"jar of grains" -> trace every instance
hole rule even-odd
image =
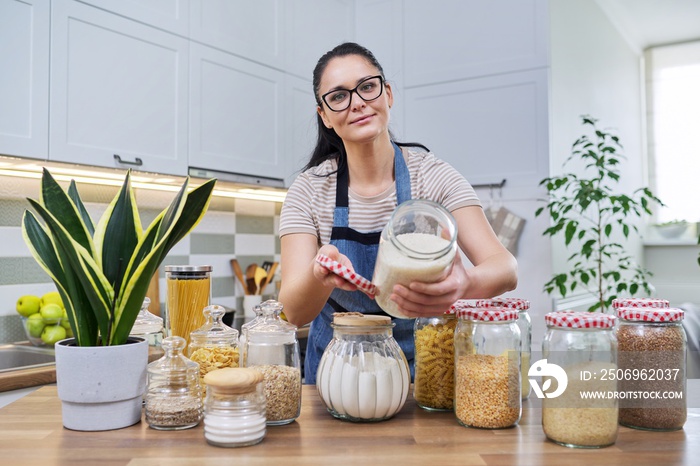
[[[684,310],[672,308],[665,309],[621,307],[617,309],[618,321],[616,327],[616,333],[618,344],[619,391],[626,396],[620,400],[619,420],[620,424],[634,428],[663,431],[681,429],[686,421],[687,413],[686,386],[686,360],[687,338],[682,324]],[[656,394],[664,394],[660,399]]]
[[[284,306],[279,301],[268,300],[260,304],[260,315],[243,330],[242,367],[253,367],[264,375],[264,391],[266,399],[266,416],[268,425],[281,425],[291,423],[299,416],[301,407],[301,371],[300,348],[296,335],[297,327],[279,318]]]
[[[504,308],[466,308],[457,310],[458,323],[455,333],[455,340],[461,342],[455,346],[455,413],[458,421],[462,426],[495,429],[514,426],[520,419],[522,406],[520,382],[520,332],[517,325],[518,311]]]
[[[599,313],[561,311],[546,313],[545,320],[547,327],[542,345],[544,358],[533,365],[530,372],[539,372],[543,377],[541,388],[536,388],[537,396],[542,399],[542,424],[544,432],[549,439],[563,446],[582,448],[597,448],[611,445],[616,441],[618,429],[618,400],[614,395],[617,389],[616,370],[616,342],[613,333],[615,316]],[[584,398],[583,392],[604,394],[605,398]]]
[[[624,307],[633,308],[645,308],[660,309],[669,308],[669,301],[664,299],[650,298],[617,298],[612,300],[612,306],[614,310]]]
[[[416,318],[414,326],[415,361],[414,398],[419,407],[427,410],[444,411],[453,411],[454,397],[454,335],[457,322],[454,307],[450,310],[441,316]]]
[[[408,364],[404,354],[392,334],[393,325],[389,316],[369,315],[353,312],[334,314],[333,326],[333,338],[325,349],[319,364],[317,379],[317,388],[321,399],[330,413],[338,419],[359,422],[370,422],[386,420],[395,415],[403,406],[408,396],[410,384],[410,376]]]
[[[407,286],[412,281],[434,282],[439,280],[449,268],[456,254],[457,225],[451,214],[443,206],[431,201],[414,199],[402,203],[394,211],[389,221],[381,233],[379,248],[372,280],[377,290],[375,298],[379,306],[390,315],[399,318],[407,318],[399,310],[395,302],[390,299],[391,291],[396,284]]]
[[[266,403],[263,387],[263,374],[255,369],[245,368],[222,368],[210,372],[203,378],[208,387],[204,408],[205,414],[203,423],[205,440],[210,444],[222,447],[240,447],[253,445],[262,441],[266,433]]]
[[[190,334],[190,343],[187,349],[189,358],[199,365],[200,382],[204,385],[202,390],[206,391],[206,386],[203,381],[204,375],[216,369],[238,367],[239,363],[238,331],[224,324],[222,320],[226,311],[221,305],[211,305],[204,308],[203,313],[205,320],[205,324]]]
[[[530,366],[531,354],[531,343],[532,325],[530,316],[528,312],[530,305],[528,300],[517,298],[501,297],[490,299],[477,301],[476,306],[489,308],[494,307],[500,307],[518,310],[518,317],[517,324],[520,330],[521,338],[521,395],[523,400],[527,399],[530,395],[531,389],[528,378],[528,371]]]
[[[159,430],[177,430],[190,428],[198,425],[202,418],[203,406],[198,364],[185,357],[183,353],[185,346],[185,338],[174,336],[163,339],[162,344],[164,356],[148,365],[147,370],[148,383],[145,400],[145,418],[150,427]]]

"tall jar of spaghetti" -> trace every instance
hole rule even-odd
[[[167,336],[178,336],[184,338],[189,346],[190,333],[205,324],[205,319],[202,310],[210,304],[211,288],[211,278],[212,266],[206,265],[197,266],[185,265],[171,265],[165,267],[166,283],[166,310],[164,322]]]
[[[530,305],[529,300],[511,297],[499,297],[491,299],[478,300],[476,304],[479,307],[490,308],[499,307],[517,310],[518,314],[517,324],[520,330],[521,338],[521,393],[523,401],[530,396],[531,388],[528,378],[528,371],[530,367],[531,353],[531,343],[532,325],[530,316],[528,312]]]
[[[444,314],[439,316],[416,318],[414,325],[415,362],[414,397],[419,407],[430,411],[453,411],[454,395],[454,335],[456,326],[455,307],[453,306]]]

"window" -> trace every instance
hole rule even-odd
[[[649,48],[646,53],[646,72],[648,121],[648,149],[650,165],[650,178],[653,192],[668,206],[658,210],[656,222],[665,222],[675,220],[700,221],[700,41],[688,43]]]

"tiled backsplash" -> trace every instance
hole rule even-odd
[[[242,290],[235,280],[230,265],[230,260],[236,257],[244,268],[252,262],[260,264],[265,261],[279,260],[279,239],[277,235],[281,204],[269,202],[219,198],[213,198],[207,213],[194,230],[171,250],[161,266],[159,283],[160,301],[163,306],[166,289],[163,269],[165,265],[212,265],[212,303],[242,311]],[[0,176],[0,271],[0,343],[14,342],[26,339],[15,306],[17,300],[21,295],[32,294],[40,296],[44,293],[55,289],[55,285],[33,259],[22,237],[21,222],[23,213],[29,206],[26,197],[38,198],[41,181]],[[104,186],[78,185],[79,190],[93,221],[97,222],[116,192],[116,188]],[[171,200],[175,194],[136,189],[136,196],[144,229]],[[270,284],[264,295],[274,294],[274,284]]]

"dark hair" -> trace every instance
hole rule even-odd
[[[346,154],[343,142],[334,129],[325,127],[321,116],[317,114],[317,124],[318,130],[316,146],[312,152],[310,159],[302,171],[316,166],[329,159],[337,157],[339,167],[346,161]],[[314,95],[318,105],[322,106],[319,90],[321,78],[329,62],[334,58],[355,55],[361,56],[377,69],[385,81],[383,68],[370,50],[354,42],[347,42],[339,45],[324,54],[318,61],[313,72],[313,87]],[[401,143],[394,141],[401,146],[417,146],[429,150],[421,144],[415,143]]]

